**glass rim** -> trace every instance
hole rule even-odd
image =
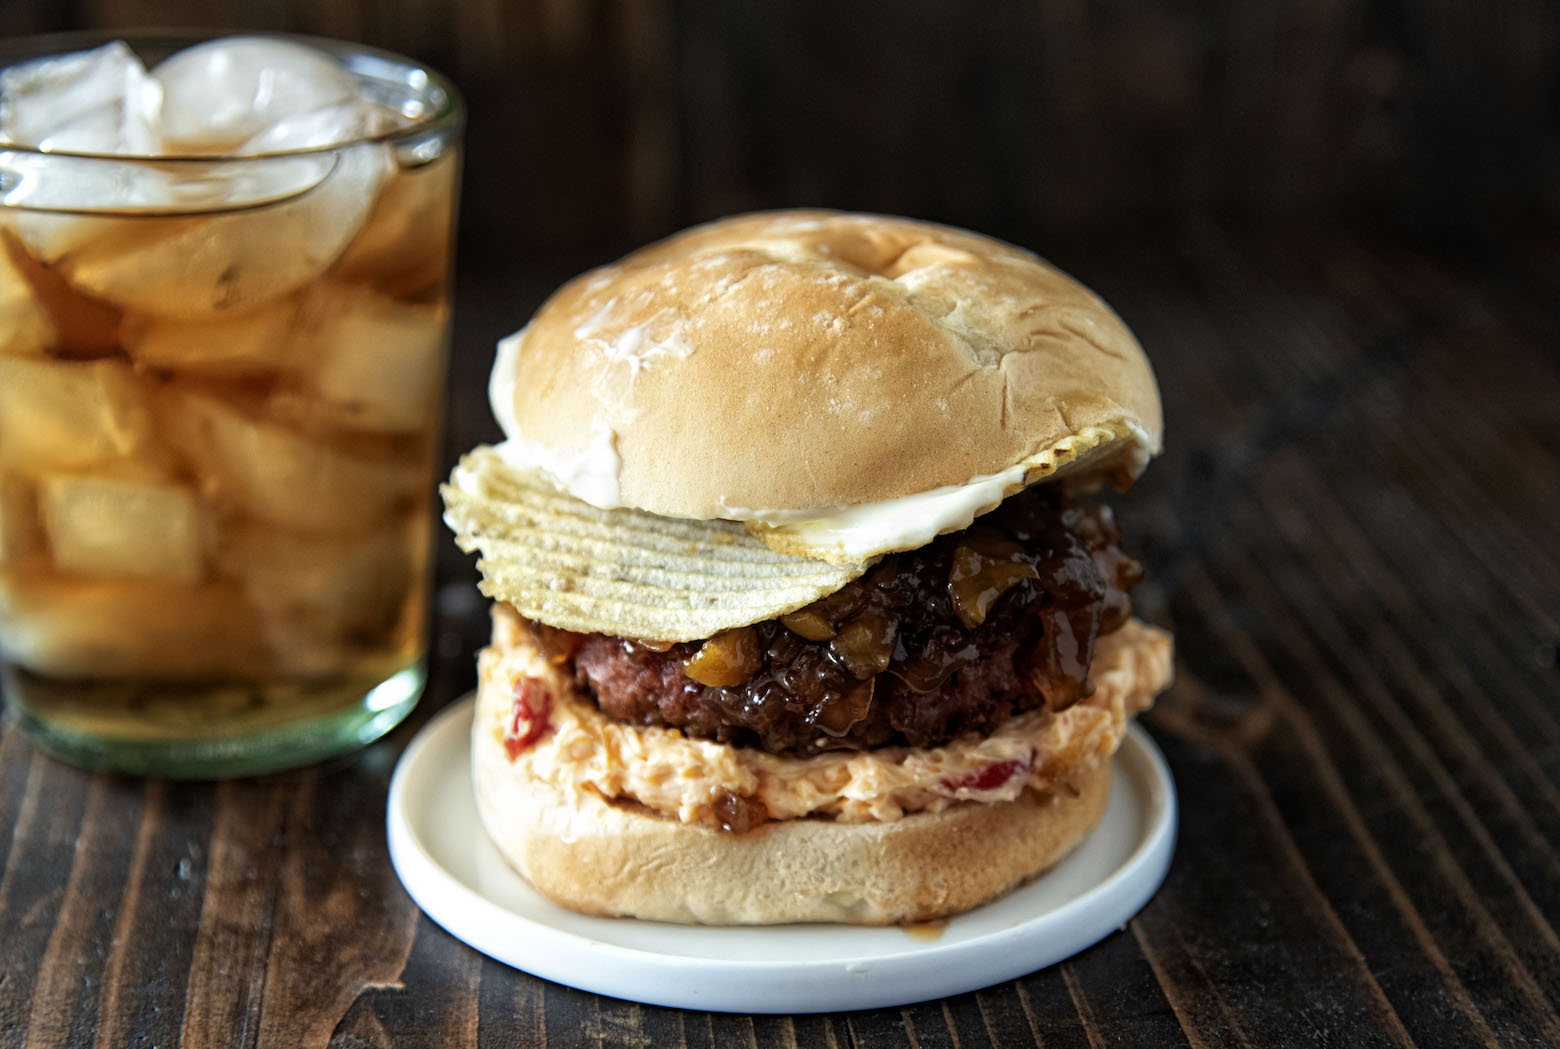
[[[0,71],[22,60],[44,58],[123,41],[138,51],[142,45],[165,44],[182,47],[226,37],[261,37],[308,44],[339,56],[359,55],[385,62],[407,72],[423,75],[431,88],[432,112],[411,122],[369,135],[361,135],[325,145],[253,153],[175,154],[114,153],[44,149],[0,138],[0,151],[69,159],[123,163],[188,164],[209,165],[226,162],[249,162],[268,159],[327,155],[362,144],[392,144],[443,129],[460,130],[464,126],[466,107],[460,91],[448,77],[427,64],[390,50],[365,44],[313,35],[264,30],[225,31],[220,29],[174,28],[120,30],[78,30],[0,38]],[[364,78],[359,70],[348,70],[356,77]],[[408,84],[409,89],[422,92],[421,88]]]

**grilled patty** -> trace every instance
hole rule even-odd
[[[1044,705],[1059,711],[1091,693],[1088,672],[1096,637],[1123,625],[1132,609],[1126,592],[1142,576],[1139,564],[1119,550],[1119,532],[1107,506],[1073,501],[1041,485],[1015,496],[962,532],[942,536],[920,549],[886,557],[863,577],[801,611],[699,641],[668,645],[597,634],[581,635],[532,624],[540,645],[556,658],[565,659],[605,713],[629,722],[678,727],[692,736],[798,755],[899,744],[930,748],[969,732],[988,732],[1015,713]]]

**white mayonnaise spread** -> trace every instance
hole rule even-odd
[[[1028,466],[1022,463],[996,474],[980,476],[963,485],[948,486],[900,498],[848,507],[792,511],[755,509],[722,505],[722,516],[732,520],[761,523],[796,538],[810,549],[835,551],[848,560],[861,560],[885,551],[915,549],[925,545],[938,535],[967,527],[975,517],[999,504],[1005,496],[1023,485]]]

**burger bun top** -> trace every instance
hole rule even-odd
[[[735,216],[675,235],[567,283],[548,300],[500,358],[494,404],[512,439],[568,486],[586,462],[597,472],[588,500],[682,518],[755,517],[754,510],[794,513],[873,504],[967,483],[1027,463],[1067,465],[1077,472],[1134,476],[1161,444],[1161,407],[1152,368],[1127,326],[1091,291],[1031,253],[973,232],[902,218],[821,211],[786,211]]]

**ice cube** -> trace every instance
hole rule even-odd
[[[227,506],[268,521],[306,531],[341,533],[362,532],[415,502],[426,484],[417,463],[353,454],[271,423],[256,419],[231,404],[174,381],[159,391],[159,417],[170,439],[196,468],[206,488]]]
[[[76,293],[58,274],[36,262],[12,236],[0,233],[0,320],[0,330],[9,333],[0,353],[35,353],[47,346],[58,355],[77,357],[107,356],[118,353],[120,312],[107,304]]]
[[[44,550],[42,533],[38,520],[36,502],[32,485],[18,475],[0,473],[0,565],[14,564],[32,557]]]
[[[41,149],[51,155],[9,150],[0,151],[4,200],[20,235],[48,262],[111,225],[110,220],[90,218],[70,210],[137,205],[143,197],[139,167],[130,163],[58,155],[73,152],[106,155],[155,155],[161,151],[157,124],[161,90],[126,44],[115,42],[96,49],[22,63],[0,71],[0,139]],[[56,213],[37,212],[35,208],[54,209]]]
[[[235,152],[245,143],[287,119],[357,99],[357,86],[348,71],[327,52],[299,43],[269,37],[237,36],[213,40],[182,50],[160,63],[151,74],[163,90],[162,127],[164,141],[171,152],[223,154]],[[338,138],[306,145],[328,144]]]
[[[149,382],[121,361],[66,362],[41,358],[0,357],[0,464],[30,475],[54,469],[74,470],[108,464],[137,464],[140,470],[157,474],[167,462],[156,440],[149,404]]]
[[[270,653],[255,615],[236,586],[229,584],[190,585],[157,580],[108,579],[88,580],[65,579],[30,568],[0,569],[0,655],[39,674],[94,679],[124,676],[192,678],[263,672],[270,664]]]
[[[189,321],[167,320],[151,317],[130,317],[124,322],[123,347],[136,363],[153,368],[221,378],[238,378],[298,371],[311,357],[311,329],[304,296],[292,296],[247,312]]]
[[[80,290],[139,312],[184,320],[252,309],[301,289],[335,262],[362,224],[389,166],[386,146],[368,142],[316,155],[260,157],[244,159],[243,185],[212,190],[233,193],[213,214],[188,217],[87,218],[40,213],[18,216],[17,230],[30,249]]]
[[[49,476],[40,482],[40,507],[55,566],[67,573],[86,576],[143,576],[193,584],[203,576],[210,527],[202,507],[192,492],[182,486],[77,476]]]
[[[379,134],[389,128],[388,119],[381,110],[363,101],[353,100],[284,118],[240,145],[236,151],[238,155],[259,155],[328,147]]]
[[[366,142],[316,153],[232,158],[221,162],[170,164],[0,153],[10,181],[3,197],[16,232],[31,254],[58,271],[79,291],[142,312],[184,319],[252,308],[300,289],[335,262],[360,228],[392,163],[386,145]],[[353,104],[284,123],[254,139],[254,150],[305,149],[321,138],[355,137],[377,127],[364,107]]]
[[[427,533],[420,516],[361,537],[337,539],[251,528],[228,549],[225,568],[244,577],[247,596],[261,614],[264,630],[277,664],[298,675],[357,673],[406,659],[418,646],[424,622],[424,605],[414,600],[415,582],[426,562]]]
[[[40,303],[33,289],[5,244],[0,244],[0,355],[39,355],[55,341],[54,326],[47,312]]]
[[[339,286],[321,289],[318,306],[320,318],[312,342],[316,363],[304,389],[278,392],[272,406],[277,415],[313,430],[318,423],[379,433],[415,432],[427,426],[436,409],[445,340],[445,311],[441,308],[403,304],[363,288]]]
[[[425,555],[411,536],[422,532],[400,521],[361,536],[319,536],[248,522],[235,524],[224,538],[216,570],[240,583],[251,601],[269,617],[306,621],[311,629],[326,636],[374,640],[396,624],[415,575],[420,572]]]
[[[126,160],[0,151],[4,202],[20,238],[44,264],[57,267],[77,289],[121,305],[164,316],[187,317],[247,309],[298,290],[334,262],[357,233],[391,165],[386,145],[364,142],[318,153],[238,157],[210,163]],[[353,94],[353,79],[323,51],[263,38],[235,38],[194,47],[161,66],[177,89],[162,106],[187,148],[203,135],[234,136],[201,144],[250,154],[319,147],[372,135],[384,126],[382,112]],[[121,44],[12,69],[14,91],[0,128],[18,142],[44,141],[98,153],[163,153],[163,135],[154,118],[162,88]],[[258,110],[243,118],[234,107],[241,102]]]
[[[439,289],[445,277],[452,248],[454,210],[459,161],[452,151],[435,161],[419,167],[398,169],[385,184],[362,229],[332,271],[343,280],[369,282],[390,293],[406,297]]]
[[[0,75],[0,138],[47,151],[151,155],[161,151],[156,122],[163,91],[126,44],[116,41],[93,50],[49,57],[7,67]]]

